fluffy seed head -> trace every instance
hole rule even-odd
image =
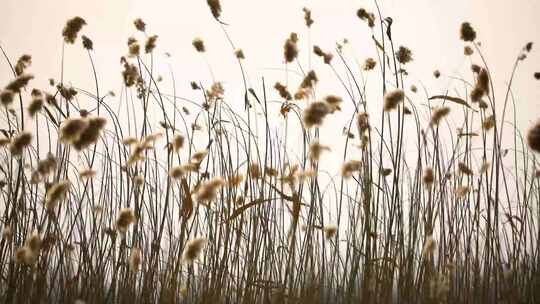
[[[33,137],[32,133],[25,131],[23,131],[19,133],[11,140],[10,146],[9,144],[9,149],[12,155],[16,156],[20,156],[25,148],[31,144]]]
[[[129,259],[129,266],[132,272],[138,272],[139,269],[141,264],[142,258],[142,252],[140,248],[132,248],[131,253]]]
[[[323,227],[323,231],[327,240],[330,240],[334,238],[337,232],[338,228],[337,226],[333,225],[328,225]]]
[[[182,257],[183,261],[187,263],[193,263],[199,256],[207,243],[207,239],[205,238],[200,237],[191,240],[187,242]]]
[[[432,168],[427,168],[424,170],[423,181],[424,184],[429,186],[429,185],[433,184],[434,180],[434,172]]]
[[[196,37],[192,42],[192,44],[196,50],[196,51],[201,53],[205,52],[206,48],[205,47],[204,41],[200,38]]]
[[[84,35],[81,36],[82,40],[83,48],[87,50],[93,50],[93,41],[88,37]]]
[[[473,175],[473,171],[464,163],[463,162],[459,162],[458,164],[458,168],[461,174],[468,175]]]
[[[470,42],[474,41],[476,38],[476,33],[469,22],[464,22],[461,24],[460,33],[460,37],[463,41]]]
[[[311,27],[311,26],[314,22],[311,15],[311,10],[305,7],[302,9],[304,13],[304,19],[307,27]]]
[[[125,233],[129,227],[131,225],[136,222],[136,217],[132,209],[126,208],[120,210],[119,214],[116,220],[116,226],[119,231],[123,233]]]
[[[450,108],[448,107],[440,107],[435,109],[434,110],[432,114],[431,121],[431,123],[430,121],[431,126],[437,126],[443,118],[447,116],[450,112]]]
[[[218,192],[223,185],[225,185],[225,181],[223,178],[219,177],[214,177],[201,185],[196,194],[197,200],[200,202],[207,203],[216,199],[218,194]]]
[[[18,60],[14,67],[15,73],[18,76],[22,75],[24,72],[26,68],[30,66],[32,62],[31,60],[31,56],[26,54],[23,54]]]
[[[289,63],[293,61],[297,58],[298,54],[297,39],[297,37],[295,33],[291,33],[291,37],[286,40],[283,49],[284,47],[284,57],[286,62]]]
[[[303,116],[303,121],[307,128],[310,128],[314,126],[318,126],[322,125],[325,116],[331,112],[331,110],[326,102],[314,102],[309,105],[304,111]]]
[[[436,242],[432,236],[433,235],[430,235],[426,238],[422,253],[422,255],[425,259],[427,257],[435,251],[436,246]]]
[[[274,86],[274,88],[278,91],[280,96],[284,99],[287,100],[291,100],[292,98],[292,96],[289,91],[288,91],[286,86],[281,84],[280,82],[276,82],[276,83]]]
[[[309,156],[311,160],[311,161],[315,163],[319,161],[322,152],[331,150],[329,146],[322,145],[319,141],[315,140],[310,144],[309,149]]]
[[[134,20],[134,25],[137,30],[143,32],[145,32],[146,28],[146,23],[140,18],[138,18]]]
[[[145,52],[147,53],[151,53],[154,49],[156,46],[156,44],[158,36],[157,35],[153,35],[149,37],[148,37],[146,42],[145,45]]]
[[[177,152],[183,147],[185,139],[184,136],[180,135],[181,134],[176,134],[173,138],[172,142],[172,146],[174,151]]]
[[[6,89],[0,92],[0,101],[2,105],[6,107],[13,103],[14,97],[14,92],[10,90]]]
[[[403,91],[399,89],[397,89],[387,93],[384,97],[384,111],[390,111],[396,108],[400,102],[401,103],[404,99],[405,95]]]
[[[358,160],[349,160],[342,165],[341,173],[344,178],[350,178],[353,174],[354,173],[360,171],[362,164],[362,162]]]
[[[527,135],[527,141],[530,148],[532,150],[536,152],[540,153],[540,121],[538,121],[529,131]]]
[[[222,10],[221,5],[219,0],[207,0],[207,3],[210,9],[213,16],[217,19],[220,17]]]
[[[86,23],[86,21],[82,18],[78,16],[68,20],[63,30],[62,34],[66,43],[68,43],[73,44],[75,41],[77,37],[78,33]]]
[[[377,62],[372,58],[367,58],[364,63],[363,66],[363,70],[368,71],[373,70],[376,66]]]
[[[70,186],[70,182],[67,180],[62,180],[51,186],[48,190],[46,194],[45,207],[49,212],[53,212],[56,207],[61,200],[65,197],[69,190]]]
[[[78,140],[83,131],[88,127],[89,123],[87,119],[79,118],[69,118],[62,123],[60,130],[60,140],[64,142],[72,143]]]
[[[405,64],[411,62],[413,58],[412,59],[412,54],[411,50],[403,46],[400,46],[397,53],[394,55],[396,55],[396,59],[402,64]]]
[[[5,88],[5,90],[14,92],[15,93],[20,93],[21,89],[25,87],[29,82],[31,80],[35,77],[34,76],[30,74],[22,74],[18,76],[8,84]]]
[[[80,135],[78,139],[72,143],[76,150],[80,151],[84,149],[97,142],[107,121],[105,118],[99,117],[95,117],[88,120],[88,125]]]

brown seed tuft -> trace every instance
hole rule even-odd
[[[527,141],[529,146],[533,151],[538,152],[540,153],[540,121],[539,121],[530,129],[527,135]]]
[[[461,24],[460,33],[460,38],[465,41],[467,42],[471,42],[475,40],[476,38],[476,33],[469,22],[465,22]]]
[[[399,89],[395,90],[387,93],[384,97],[384,111],[388,112],[396,108],[400,102],[401,103],[404,99],[405,95],[403,91]]]
[[[78,16],[68,20],[63,30],[62,34],[66,43],[68,43],[73,44],[75,41],[77,37],[78,33],[86,23],[86,21],[82,18]]]
[[[331,109],[326,102],[318,101],[320,102],[313,102],[304,110],[303,115],[303,121],[307,128],[310,128],[314,126],[321,126],[326,115],[330,113]]]
[[[193,263],[199,256],[207,243],[207,239],[205,238],[199,237],[188,241],[182,255],[182,260],[187,263]]]
[[[93,50],[93,41],[91,39],[84,35],[81,36],[82,40],[83,48],[90,51],[91,50]]]
[[[65,197],[69,190],[70,186],[70,182],[67,180],[62,180],[51,186],[48,190],[46,194],[45,205],[46,211],[53,212],[56,207],[61,200]]]
[[[221,5],[219,0],[207,0],[207,3],[210,8],[211,12],[214,17],[214,18],[219,19],[220,16],[222,11]]]
[[[31,80],[35,77],[34,76],[30,74],[22,74],[18,76],[8,84],[5,88],[5,90],[14,92],[15,93],[20,93],[21,89],[25,87],[29,82]]]
[[[24,149],[28,146],[29,146],[32,141],[33,137],[32,133],[25,131],[21,131],[21,132],[17,134],[14,138],[13,137],[9,146],[9,150],[13,156],[18,156],[22,155]]]
[[[412,61],[412,54],[411,50],[403,46],[400,46],[397,53],[394,55],[396,55],[396,59],[402,64],[406,64]]]
[[[447,116],[450,112],[450,108],[448,107],[439,107],[435,109],[434,108],[432,115],[430,125],[433,126],[437,126],[443,118]]]
[[[146,42],[145,45],[145,51],[146,53],[150,53],[153,51],[156,46],[156,44],[158,36],[157,35],[153,35],[148,37]]]
[[[137,30],[143,32],[145,32],[146,28],[146,23],[140,18],[138,18],[134,20],[134,25]]]
[[[125,208],[120,210],[119,214],[116,220],[116,226],[119,231],[123,233],[125,233],[129,227],[131,225],[136,222],[136,217],[133,211],[134,210],[132,210],[128,208]]]

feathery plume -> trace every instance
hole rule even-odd
[[[5,90],[14,92],[15,93],[20,93],[21,89],[25,87],[29,82],[31,80],[35,77],[34,76],[30,74],[22,74],[18,76],[8,84],[5,88]]]
[[[535,151],[540,153],[540,121],[539,121],[528,131],[527,138],[527,142],[531,150]]]
[[[26,68],[28,68],[31,64],[32,63],[31,56],[27,54],[24,54],[18,59],[14,67],[15,72],[16,76],[19,76],[23,74]]]
[[[354,173],[360,171],[362,164],[362,162],[358,160],[349,160],[342,165],[341,174],[344,178],[350,178],[353,174]]]
[[[474,41],[476,38],[476,33],[469,22],[464,22],[461,24],[460,33],[460,37],[463,41],[470,42]]]
[[[373,70],[376,66],[377,62],[372,58],[367,58],[364,63],[363,66],[363,70],[368,71]]]
[[[403,91],[399,89],[397,89],[387,93],[384,97],[384,111],[388,112],[396,108],[400,102],[401,103],[404,99],[405,95]]]
[[[182,255],[182,260],[187,263],[193,263],[199,256],[207,243],[207,239],[205,238],[199,237],[188,241]]]
[[[86,21],[82,18],[77,16],[73,18],[68,20],[63,30],[62,34],[66,43],[68,43],[73,44],[75,41],[77,37],[78,33],[86,23]]]
[[[409,49],[403,46],[400,46],[397,53],[394,55],[396,55],[396,59],[402,64],[406,64],[412,61],[412,51]]]
[[[290,37],[286,40],[283,49],[284,47],[284,57],[286,62],[289,63],[293,61],[297,58],[298,54],[297,39],[298,39],[296,33],[291,33]]]
[[[219,19],[220,16],[222,11],[221,5],[219,0],[207,0],[207,3],[209,7],[214,18]]]
[[[142,258],[142,252],[140,248],[134,248],[136,247],[132,248],[131,253],[129,259],[129,266],[132,272],[138,272],[139,269],[141,264]]]
[[[61,200],[65,197],[69,190],[70,186],[70,182],[67,180],[63,180],[58,182],[49,188],[46,194],[45,205],[46,211],[53,212],[56,207]]]
[[[325,145],[319,144],[321,143],[317,140],[313,140],[309,147],[309,156],[310,160],[314,163],[318,162],[323,151],[330,151],[330,147]]]
[[[153,51],[156,46],[156,44],[158,36],[157,35],[153,35],[148,37],[146,42],[145,45],[145,51],[146,53],[150,53]]]
[[[135,223],[136,219],[136,217],[132,209],[126,208],[120,210],[119,214],[116,220],[116,226],[119,231],[123,233],[125,233],[129,227],[131,225]]]
[[[99,117],[89,118],[88,125],[84,131],[80,135],[77,140],[73,142],[73,145],[76,150],[80,151],[97,142],[105,125],[107,121],[105,118]]]
[[[143,32],[145,32],[146,28],[146,23],[140,18],[138,18],[134,20],[134,25],[137,30]]]
[[[325,235],[325,238],[328,240],[330,240],[334,238],[337,232],[338,228],[337,226],[333,225],[326,225],[328,226],[324,226],[322,229]]]
[[[303,121],[307,128],[310,128],[314,126],[321,126],[326,115],[330,113],[331,110],[326,102],[318,102],[314,102],[309,105],[303,112]]]
[[[7,107],[11,104],[13,103],[15,93],[13,91],[6,89],[0,92],[0,102],[3,106]]]
[[[202,184],[199,188],[196,194],[197,200],[200,202],[207,203],[217,198],[218,192],[223,185],[225,185],[225,182],[223,178],[219,177],[215,177],[211,179]]]
[[[305,7],[302,9],[304,13],[304,19],[307,27],[309,28],[314,22],[311,15],[311,10]]]
[[[16,135],[11,141],[10,145],[9,146],[9,150],[13,156],[20,156],[25,148],[31,144],[33,137],[32,133],[26,131],[22,131]]]
[[[83,48],[90,51],[91,50],[93,50],[93,41],[88,37],[84,35],[82,35],[82,42]]]
[[[433,110],[430,124],[431,126],[435,126],[439,125],[440,121],[450,113],[450,108],[448,107],[439,107]]]
[[[205,45],[203,40],[202,39],[197,37],[192,42],[192,44],[196,50],[198,52],[202,53],[206,51]]]
[[[423,183],[428,186],[430,186],[434,181],[434,172],[432,168],[426,168],[424,171],[423,179]]]

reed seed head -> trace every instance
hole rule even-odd
[[[183,261],[190,264],[192,263],[199,257],[207,243],[207,239],[202,237],[200,237],[191,240],[187,242],[182,257]]]
[[[396,108],[397,108],[398,104],[404,101],[405,95],[403,91],[399,89],[397,89],[387,93],[384,97],[384,111],[388,112]]]
[[[66,43],[73,44],[75,41],[79,32],[86,23],[86,21],[82,18],[77,16],[73,18],[68,20],[63,30],[62,34]]]

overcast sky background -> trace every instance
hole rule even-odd
[[[172,88],[166,64],[170,63],[175,74],[178,95],[187,97],[194,94],[189,87],[190,80],[202,81],[209,85],[211,79],[205,61],[192,49],[192,38],[199,36],[204,39],[208,50],[206,57],[218,81],[224,81],[231,102],[242,103],[242,91],[241,75],[225,36],[211,15],[205,0],[157,0],[153,1],[101,0],[85,1],[63,0],[0,0],[0,43],[13,61],[24,52],[33,55],[33,64],[30,70],[37,77],[31,86],[46,88],[47,78],[59,79],[62,44],[61,32],[66,20],[74,16],[82,16],[89,23],[82,32],[94,40],[94,54],[102,91],[119,91],[121,83],[119,58],[127,52],[126,39],[135,33],[132,21],[139,16],[147,23],[147,33],[159,35],[155,69],[165,78],[162,91],[171,92]],[[424,83],[432,94],[444,94],[447,89],[460,84],[448,77],[455,76],[471,79],[469,59],[463,56],[463,42],[459,40],[459,26],[464,21],[470,21],[476,30],[495,81],[498,100],[502,101],[513,63],[521,48],[529,41],[537,43],[530,56],[520,67],[514,83],[514,92],[518,106],[518,127],[523,131],[540,116],[540,82],[533,79],[533,73],[540,70],[540,18],[536,17],[540,9],[540,0],[472,0],[379,0],[382,14],[394,18],[393,35],[396,45],[405,45],[412,49],[415,61],[407,67],[410,74],[406,85]],[[309,64],[308,33],[304,24],[302,6],[310,7],[315,23],[311,30],[311,42],[327,50],[333,50],[337,41],[347,38],[352,42],[347,57],[361,62],[368,56],[377,56],[367,26],[356,17],[356,10],[362,6],[374,12],[374,0],[309,1],[290,0],[254,1],[222,0],[222,20],[230,24],[227,28],[237,46],[243,49],[246,56],[246,65],[251,85],[260,90],[260,79],[264,76],[271,85],[277,80],[284,81],[282,46],[285,39],[292,31],[299,33],[302,46],[300,61],[306,68]],[[76,46],[66,46],[65,77],[67,83],[93,90],[93,80],[87,55],[82,49],[78,40]],[[333,93],[344,95],[338,81],[318,58],[312,57],[312,65],[321,77],[319,89],[321,95]],[[0,83],[7,83],[12,76],[4,60],[0,60]],[[330,138],[340,133],[342,120],[334,119],[327,124],[336,126],[325,131]],[[434,69],[439,69],[443,76],[436,80],[432,75]],[[373,96],[369,101],[375,107],[383,101]],[[162,57],[163,52],[171,52],[172,58]],[[298,82],[294,75],[289,74],[290,82]]]

